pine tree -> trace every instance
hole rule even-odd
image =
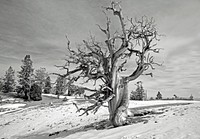
[[[130,100],[136,100],[137,94],[137,92],[132,90],[130,96]]]
[[[8,70],[6,72],[5,76],[3,80],[4,80],[3,87],[3,92],[6,93],[14,91],[15,87],[15,74],[14,76],[15,72],[11,66],[10,66]]]
[[[173,95],[175,100],[179,99],[177,98],[179,97],[175,94]]]
[[[43,88],[44,90],[46,78],[48,77],[48,73],[47,73],[45,68],[41,68],[35,71],[35,80],[38,86],[39,85],[43,91]]]
[[[143,100],[144,96],[144,90],[142,84],[141,80],[140,82],[139,80],[136,85],[137,86],[136,90],[131,92],[131,94],[130,99],[133,100]]]
[[[156,99],[161,100],[162,99],[162,95],[159,90],[156,98]]]
[[[154,98],[152,97],[150,97],[150,100],[154,100]]]
[[[42,90],[40,86],[35,83],[31,86],[30,93],[30,99],[35,101],[39,101],[42,100]]]
[[[56,82],[56,94],[58,97],[58,99],[60,95],[63,94],[66,88],[65,84],[66,86],[66,79],[59,76],[58,75]]]
[[[4,82],[2,78],[0,78],[0,91],[4,90],[3,89],[3,86]]]
[[[51,81],[50,76],[48,76],[45,81],[45,85],[44,89],[45,87],[44,92],[45,94],[49,94],[52,87],[51,86]]]
[[[144,94],[144,90],[142,84],[142,82],[140,81],[138,82],[137,83],[137,89],[136,90],[137,94],[137,98],[136,96],[137,100],[143,100]]]
[[[191,95],[189,98],[190,100],[194,100],[194,98],[192,94]]]
[[[91,35],[89,40],[83,40],[83,44],[81,48],[73,49],[70,44],[70,41],[66,35],[66,39],[68,40],[67,45],[68,54],[66,58],[65,57],[66,63],[61,66],[56,66],[67,71],[65,74],[53,73],[67,79],[69,75],[76,77],[76,81],[80,81],[84,79],[86,83],[93,81],[95,86],[97,82],[101,82],[98,90],[94,91],[90,96],[96,97],[96,102],[92,105],[85,108],[83,114],[88,114],[88,111],[93,111],[95,114],[103,104],[108,102],[109,118],[111,124],[116,127],[121,126],[128,123],[128,117],[127,113],[129,104],[129,98],[130,94],[128,90],[128,84],[131,82],[136,80],[141,75],[150,75],[152,78],[152,73],[149,73],[148,69],[155,69],[154,66],[159,66],[163,65],[154,61],[154,54],[150,53],[158,53],[162,49],[154,47],[157,43],[159,34],[154,21],[152,18],[148,19],[145,15],[139,20],[131,20],[135,18],[124,18],[121,7],[120,2],[111,1],[110,6],[104,7],[106,11],[106,24],[105,27],[98,25],[98,27],[105,36],[103,41],[99,42],[96,36]],[[118,28],[121,31],[113,29],[113,24],[111,24],[111,18],[107,16],[111,14],[107,12],[111,12],[114,16],[118,18],[119,23]],[[133,70],[128,73],[131,73],[125,76],[123,72],[130,67],[126,65],[131,63]],[[91,90],[93,89],[88,87],[86,88]],[[102,97],[97,97],[100,95]],[[131,60],[132,59],[137,59],[135,60]]]
[[[25,99],[31,100],[30,99],[30,92],[31,86],[34,82],[33,77],[34,79],[33,75],[33,71],[34,71],[33,67],[32,63],[33,65],[32,59],[31,61],[30,55],[26,55],[24,59],[25,60],[22,60],[23,65],[21,67],[21,71],[18,72],[19,81],[18,79],[18,81],[22,88],[25,94]]]

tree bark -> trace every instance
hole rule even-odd
[[[125,125],[126,123],[127,112],[129,104],[129,99],[130,95],[128,91],[128,83],[125,77],[120,77],[117,72],[115,72],[113,77],[112,86],[113,90],[115,94],[115,97],[108,103],[110,116],[109,118],[114,127]]]

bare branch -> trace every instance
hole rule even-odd
[[[126,59],[118,68],[118,71],[122,71],[120,72],[125,71],[127,70],[125,68],[124,70],[124,66],[127,62],[127,61]]]
[[[151,75],[149,76],[153,77],[153,74],[151,73],[146,73],[141,75]]]
[[[63,66],[53,65],[56,67],[62,69],[60,70],[65,70],[69,71],[69,68],[65,66]]]
[[[131,81],[136,79],[142,74],[145,69],[145,66],[139,65],[138,65],[137,69],[130,75],[126,77],[127,81]]]
[[[90,35],[89,41],[84,40],[82,45],[77,50],[73,50],[72,47],[70,49],[70,41],[66,35],[67,43],[67,47],[69,54],[66,59],[66,64],[63,66],[55,66],[57,67],[66,70],[66,74],[62,75],[57,73],[54,74],[62,77],[66,77],[72,74],[76,73],[76,78],[74,78],[74,81],[82,77],[85,84],[86,83],[92,80],[95,86],[97,81],[102,81],[104,86],[103,88],[101,85],[99,90],[94,89],[93,94],[89,96],[85,96],[85,98],[97,100],[95,103],[85,108],[80,108],[75,104],[77,111],[85,111],[80,115],[88,115],[90,111],[96,113],[99,108],[106,102],[110,101],[115,96],[116,90],[120,76],[120,72],[122,72],[127,69],[125,69],[125,65],[129,59],[135,56],[136,60],[136,68],[134,68],[131,74],[125,77],[123,75],[123,83],[131,81],[137,79],[141,75],[148,75],[153,76],[153,73],[148,73],[147,69],[155,69],[154,66],[158,66],[163,65],[154,61],[154,57],[150,53],[159,53],[162,48],[156,48],[157,42],[160,36],[157,31],[153,18],[148,19],[145,15],[139,20],[132,18],[128,19],[129,24],[125,21],[123,16],[121,7],[119,2],[111,2],[110,6],[104,8],[109,12],[111,11],[114,16],[116,16],[119,21],[120,26],[121,30],[112,34],[111,27],[110,28],[111,23],[110,19],[105,12],[106,18],[106,25],[107,26],[103,27],[97,24],[99,29],[106,37],[103,43],[96,41],[94,36]],[[72,70],[70,69],[76,65],[75,69]],[[121,100],[118,105],[123,105]],[[80,88],[84,90],[87,88]],[[128,96],[125,96],[124,100]],[[118,111],[116,107],[116,110],[114,112]]]
[[[106,99],[100,102],[101,101],[98,101],[94,104],[86,108],[78,108],[77,104],[75,103],[73,103],[77,109],[77,112],[80,112],[81,110],[85,111],[83,113],[78,116],[80,116],[85,115],[83,114],[89,115],[89,111],[91,111],[95,114],[102,105],[107,102],[111,100],[111,98],[112,100],[115,95],[113,94],[111,95]]]
[[[50,74],[57,75],[64,78],[70,75],[82,70],[83,69],[80,68],[70,71],[67,69],[67,73],[65,74],[52,73]]]
[[[97,25],[101,31],[107,35],[107,30],[103,29],[100,25],[97,24]]]
[[[118,16],[121,24],[122,30],[124,36],[125,42],[126,40],[126,34],[124,20],[122,13],[122,10],[120,5],[119,2],[113,2],[115,1],[111,2],[111,7],[106,7],[106,10],[110,10],[113,11],[113,14]]]

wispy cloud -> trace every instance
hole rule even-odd
[[[145,81],[144,82],[144,86],[150,91],[150,94],[154,94],[154,96],[156,95],[157,91],[161,91],[163,94],[163,96],[169,97],[175,94],[186,97],[192,94],[197,97],[200,93],[200,86],[199,88],[200,83],[199,78],[200,80],[200,55],[199,40],[195,38],[194,37],[193,41],[190,40],[186,41],[182,41],[186,43],[181,43],[181,45],[177,45],[177,47],[174,47],[170,48],[165,58],[164,59],[165,62],[163,67],[159,69],[159,68],[154,71],[154,79],[151,79],[146,77],[140,78]]]
[[[96,35],[99,40],[103,40],[103,34],[98,29],[96,25],[97,23],[105,27],[105,19],[104,15],[101,11],[101,7],[110,3],[107,1],[90,0],[78,1],[66,1],[44,0],[20,0],[16,1],[12,0],[0,0],[0,75],[3,75],[5,71],[11,64],[16,70],[20,70],[21,61],[26,54],[30,54],[36,68],[43,67],[47,68],[48,72],[54,72],[58,71],[53,65],[60,65],[65,62],[62,60],[66,53],[66,45],[65,34],[67,34],[71,41],[72,47],[76,47],[76,43],[80,43],[83,39],[87,39],[89,32]],[[162,91],[163,95],[170,96],[177,92],[181,95],[189,96],[192,92],[199,96],[200,89],[199,76],[200,41],[199,39],[200,21],[200,0],[194,0],[190,1],[186,0],[176,0],[166,1],[156,0],[152,1],[140,0],[127,0],[122,2],[124,17],[139,17],[146,15],[155,19],[159,32],[166,35],[166,37],[162,37],[160,42],[158,43],[158,47],[164,48],[160,55],[155,56],[158,62],[165,62],[163,67],[158,67],[154,72],[154,78],[146,77],[143,76],[137,80],[143,80],[144,85],[149,92],[149,96],[155,96],[158,90]],[[112,29],[120,29],[117,25],[118,21],[116,18],[111,18],[114,20],[110,23],[114,26]],[[133,89],[133,85],[130,85],[130,90]],[[133,64],[130,68],[134,68]]]

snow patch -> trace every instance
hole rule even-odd
[[[0,106],[0,108],[5,108],[12,109],[22,107],[26,105],[27,104],[22,104],[18,103],[20,104],[7,104]]]

